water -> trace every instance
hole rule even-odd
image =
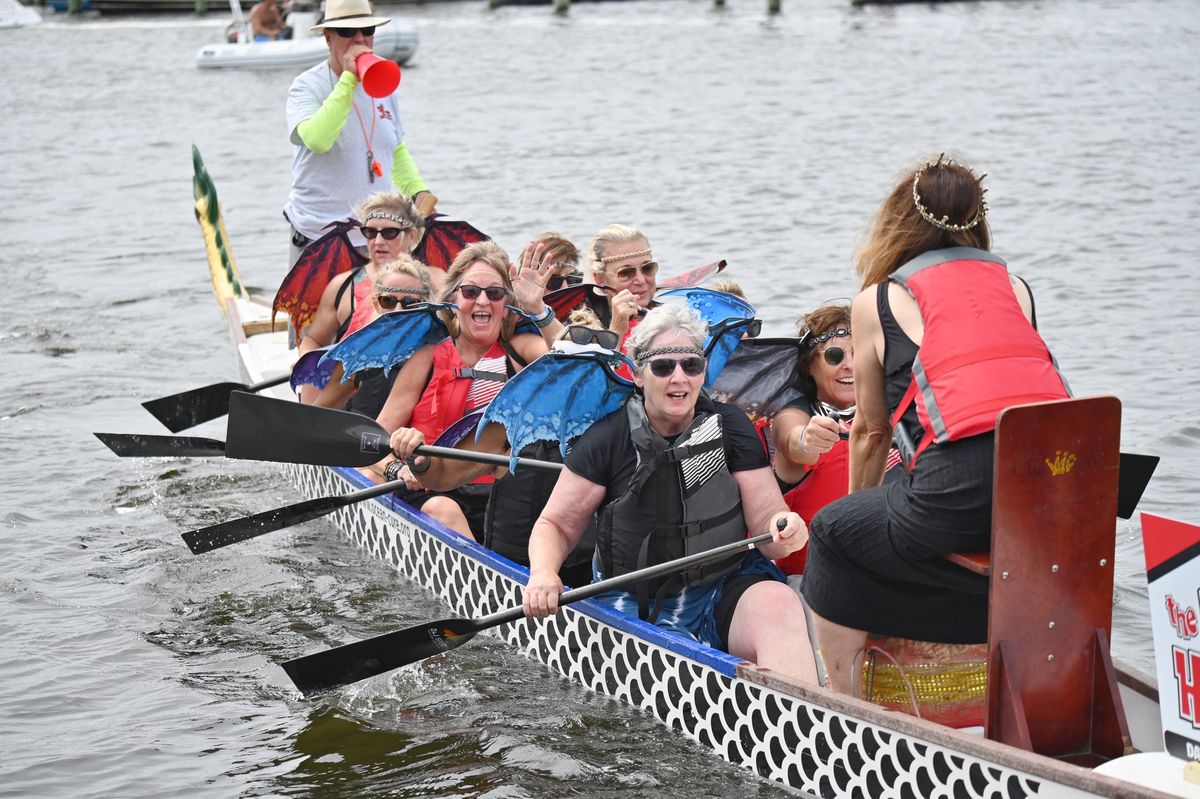
[[[344,544],[323,521],[194,559],[178,533],[299,499],[276,473],[244,463],[116,460],[91,437],[91,431],[162,432],[136,402],[236,375],[222,320],[214,310],[190,200],[190,144],[199,145],[219,189],[244,279],[269,294],[283,275],[287,244],[280,216],[291,164],[282,109],[289,72],[197,72],[193,54],[222,33],[223,20],[186,18],[59,21],[0,34],[5,119],[0,127],[0,267],[9,287],[0,382],[0,637],[0,795],[102,797],[367,795],[473,797],[784,795],[622,705],[580,690],[485,637],[451,655],[317,702],[299,701],[276,662],[326,645],[445,615],[442,605]],[[763,2],[649,2],[577,5],[564,20],[537,6],[488,12],[481,2],[403,8],[423,39],[402,86],[410,147],[446,211],[469,219],[513,251],[542,229],[557,229],[579,242],[612,220],[643,226],[668,274],[724,256],[774,334],[787,332],[800,311],[853,291],[852,253],[873,211],[906,165],[946,148],[988,171],[995,247],[1034,287],[1043,331],[1078,394],[1114,393],[1124,401],[1123,449],[1163,456],[1141,509],[1191,521],[1200,442],[1194,223],[1200,203],[1199,9],[1189,0],[1085,0],[987,2],[855,9],[840,0],[785,0],[783,15],[768,19]],[[1114,644],[1118,659],[1151,668],[1139,526],[1120,522]],[[221,422],[194,432],[221,438]]]

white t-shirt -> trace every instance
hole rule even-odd
[[[353,105],[343,128],[331,150],[317,154],[304,145],[297,132],[298,124],[315,114],[339,80],[326,60],[298,76],[290,86],[287,103],[287,120],[294,151],[292,170],[293,182],[284,211],[296,230],[311,239],[319,238],[330,223],[352,217],[354,207],[371,194],[393,190],[391,175],[395,148],[404,136],[395,94],[381,99],[368,96],[360,83],[355,89]],[[371,181],[368,174],[368,140],[375,160],[379,162],[383,175]],[[351,237],[352,243],[361,247],[364,243],[356,230]]]

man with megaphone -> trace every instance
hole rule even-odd
[[[399,81],[399,67],[372,54],[374,31],[391,19],[374,15],[370,0],[327,0],[324,20],[311,30],[323,33],[330,52],[329,59],[305,71],[292,82],[287,101],[287,119],[294,149],[292,186],[284,212],[292,231],[289,266],[294,265],[306,245],[321,236],[330,223],[352,217],[352,208],[373,193],[397,190],[412,197],[417,206],[427,213],[433,197],[404,143],[404,132],[394,91]],[[352,243],[363,246],[357,231],[351,231]]]

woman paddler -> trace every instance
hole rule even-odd
[[[375,317],[372,300],[381,266],[402,254],[408,256],[420,241],[424,230],[424,220],[407,197],[394,193],[378,193],[367,198],[355,213],[363,221],[359,230],[366,239],[369,259],[363,266],[335,276],[325,288],[311,322],[304,331],[297,347],[299,356],[337,342],[369,323]],[[338,407],[347,400],[348,386],[337,378],[330,380],[320,404]],[[312,386],[300,386],[300,401],[313,404],[323,392]]]
[[[513,299],[509,257],[497,244],[484,240],[462,249],[448,271],[441,301],[456,303],[456,310],[441,315],[451,335],[439,343],[419,349],[402,366],[377,421],[392,432],[392,449],[404,451],[406,437],[419,433],[427,441],[435,440],[448,426],[472,410],[488,403],[510,376],[547,351],[543,337],[532,333],[514,333],[518,317],[508,306]],[[397,493],[401,499],[469,538],[483,537],[483,522],[492,476],[486,475],[469,484],[448,492],[427,492],[405,462],[389,456],[371,469],[386,480],[404,479],[409,490]]]
[[[851,335],[851,311],[849,303],[831,303],[818,307],[800,319],[800,358],[796,371],[796,381],[804,396],[791,402],[772,419],[770,429],[775,456],[773,465],[787,504],[808,523],[823,506],[846,495],[849,481],[849,445],[843,437],[855,415],[854,351]],[[777,564],[787,575],[802,575],[807,557],[807,549],[795,553]],[[899,453],[893,449],[889,455],[888,468],[899,463]]]
[[[802,591],[811,609],[831,688],[844,692],[854,691],[853,666],[869,633],[945,643],[979,643],[987,638],[987,579],[944,560],[945,553],[990,549],[995,421],[1004,407],[1065,398],[1068,392],[1035,326],[1030,288],[991,253],[982,181],[967,167],[939,157],[908,173],[885,200],[857,264],[863,288],[851,305],[856,411],[850,434],[850,494],[816,513]],[[895,424],[914,443],[910,472],[881,485]]]
[[[557,573],[564,558],[575,546],[593,513],[598,512],[594,578],[603,579],[745,538],[748,532],[775,531],[775,540],[761,549],[679,575],[599,596],[596,601],[798,679],[815,683],[816,672],[802,605],[770,558],[782,558],[804,546],[808,532],[799,516],[787,510],[756,432],[742,410],[710,400],[702,392],[706,363],[702,348],[708,328],[686,305],[668,303],[649,312],[633,333],[626,348],[636,365],[634,380],[639,389],[620,410],[596,423],[576,440],[548,503],[536,523],[529,543],[530,578],[523,597],[526,616],[543,617],[556,612],[563,585]]]
[[[655,260],[646,236],[636,228],[619,224],[610,224],[595,235],[588,248],[593,279],[608,295],[608,303],[599,303],[595,308],[603,324],[620,336],[622,346],[639,321],[640,315],[653,306],[659,265]]]

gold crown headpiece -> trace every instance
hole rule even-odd
[[[918,189],[919,181],[927,169],[943,166],[951,166],[956,164],[953,160],[944,158],[945,154],[941,153],[936,161],[928,162],[915,173],[912,188],[913,201],[921,217],[930,224],[940,229],[951,232],[961,232],[972,229],[984,219],[988,210],[986,199],[982,196],[988,190],[982,189],[979,209],[972,219],[962,224],[950,224],[948,214],[941,215],[940,219],[936,217],[923,205]],[[984,173],[975,180],[980,183],[988,174]]]

